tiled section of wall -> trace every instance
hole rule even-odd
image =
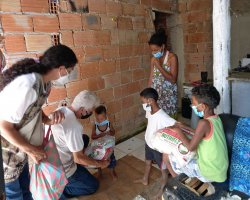
[[[178,10],[179,10],[182,23],[184,39],[184,43],[185,67],[185,81],[193,81],[200,80],[200,71],[208,71],[209,78],[212,78],[213,57],[213,53],[212,34],[213,34],[212,27],[212,0],[179,0],[178,5]]]
[[[152,7],[158,10],[163,10],[176,11],[176,1],[168,0],[87,0],[77,0],[73,1],[63,0],[60,1],[60,11],[57,15],[49,13],[52,7],[49,5],[48,0],[12,0],[10,1],[0,1],[1,19],[5,41],[3,50],[6,56],[9,66],[17,60],[26,57],[31,57],[38,58],[44,50],[53,44],[52,35],[60,33],[61,43],[70,46],[75,52],[78,58],[79,62],[77,66],[78,75],[76,79],[67,84],[65,88],[53,88],[44,111],[48,113],[56,108],[59,101],[66,98],[70,101],[74,98],[77,93],[85,89],[95,91],[103,103],[107,105],[110,119],[116,130],[118,140],[132,134],[143,123],[145,114],[142,108],[139,97],[139,93],[146,85],[149,73],[150,59],[150,54],[147,42],[151,34],[154,30],[151,11]],[[91,128],[90,120],[83,120],[86,132],[90,134]],[[54,3],[59,1],[53,0]]]

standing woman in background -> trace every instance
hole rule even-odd
[[[167,37],[164,29],[160,28],[157,32],[152,35],[148,43],[152,52],[153,57],[151,59],[151,68],[148,86],[156,89],[159,95],[159,99],[158,101],[159,105],[167,114],[176,119],[177,117],[177,89],[178,67],[178,61],[177,56],[173,53],[167,50],[166,45],[167,41]]]
[[[43,113],[42,108],[49,94],[51,86],[51,81],[55,81],[57,85],[63,85],[68,82],[68,77],[77,62],[77,58],[72,50],[66,46],[62,45],[50,47],[40,58],[38,62],[29,58],[24,59],[16,63],[11,67],[4,71],[1,75],[0,110],[0,130],[1,136],[5,186],[7,200],[31,200],[32,198],[29,188],[29,183],[28,156],[37,164],[47,156],[42,146],[44,136],[43,123],[48,124],[54,124],[59,123],[64,119],[64,115],[58,111],[52,113],[50,118]]]

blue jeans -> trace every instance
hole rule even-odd
[[[31,193],[29,190],[30,182],[30,178],[29,173],[28,164],[26,164],[22,172],[17,180],[7,183],[5,183],[5,187],[6,197],[7,200],[33,200]]]
[[[65,197],[69,198],[79,196],[89,195],[95,193],[97,190],[99,186],[99,183],[97,179],[84,167],[80,165],[77,165],[77,169],[75,173],[70,177],[68,179],[68,183],[65,187],[62,197],[59,199],[65,199]]]

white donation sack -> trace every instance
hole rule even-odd
[[[85,153],[87,156],[92,158],[96,160],[105,160],[109,159],[111,155],[113,152],[115,144],[115,137],[107,135],[105,136],[92,141],[91,145],[86,148]]]
[[[185,165],[194,157],[196,153],[194,152],[189,151],[185,145],[182,142],[179,135],[171,129],[169,128],[165,128],[157,131],[151,141],[154,149],[162,153],[168,154],[172,154],[172,157],[174,157],[179,166],[179,167],[183,167]],[[191,132],[186,130],[182,130],[187,136],[187,137],[191,138],[192,137],[192,133]]]

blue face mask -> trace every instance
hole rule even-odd
[[[102,121],[101,123],[96,122],[94,123],[98,126],[103,126],[109,123],[109,120],[105,119],[107,120]]]
[[[156,58],[161,58],[163,56],[163,52],[161,51],[160,51],[156,53],[151,54]]]
[[[197,108],[199,105],[202,105],[200,104],[196,106],[192,106],[192,108],[194,112],[197,116],[202,117],[200,118],[204,117],[204,111],[198,111]]]

